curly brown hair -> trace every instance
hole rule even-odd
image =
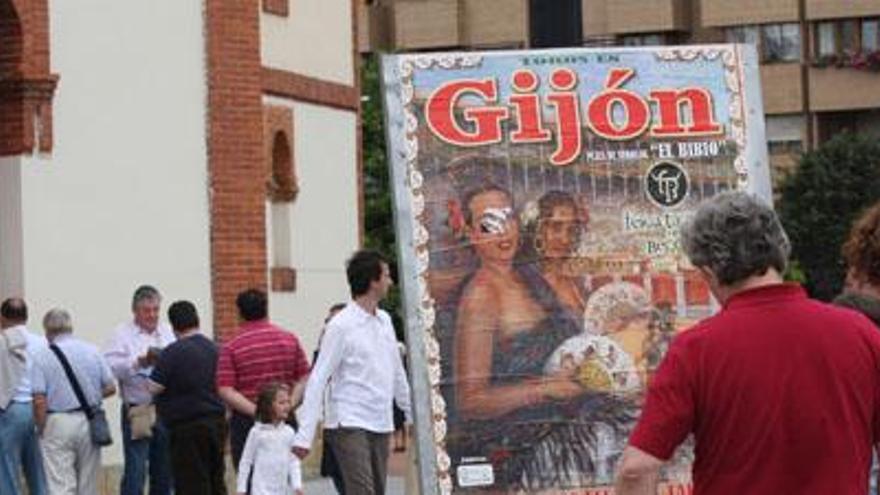
[[[842,254],[849,268],[857,278],[872,285],[880,286],[880,203],[879,201],[865,211],[853,225],[848,238],[842,248]]]
[[[278,382],[272,382],[263,386],[259,392],[256,403],[256,411],[255,415],[258,422],[265,423],[273,423],[275,419],[273,416],[273,404],[278,393],[282,391],[290,393],[290,387],[286,384]]]

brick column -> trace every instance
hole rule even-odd
[[[208,154],[210,189],[212,288],[215,334],[222,341],[234,334],[237,322],[234,298],[239,291],[252,286],[267,290],[267,256],[265,222],[266,183],[267,177],[263,154],[259,17],[260,7],[259,0],[206,0],[205,6],[208,95]]]
[[[0,156],[27,154],[37,150],[41,152],[50,152],[52,148],[52,101],[58,77],[49,73],[49,21],[47,0],[0,0],[0,80]]]

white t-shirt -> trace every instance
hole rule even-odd
[[[274,424],[255,423],[249,432],[240,462],[237,481],[237,489],[238,493],[247,492],[247,481],[252,469],[253,470],[250,495],[289,495],[295,490],[302,488],[300,461],[292,452],[295,430],[285,423]]]

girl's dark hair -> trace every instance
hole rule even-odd
[[[279,391],[284,391],[289,392],[290,388],[285,384],[278,382],[272,382],[263,386],[260,390],[257,398],[255,420],[262,423],[271,423],[274,421],[273,414],[273,404]]]

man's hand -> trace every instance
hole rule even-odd
[[[305,459],[308,455],[310,451],[310,450],[302,447],[294,446],[292,449],[293,454],[295,455],[301,460]]]
[[[656,495],[659,482],[659,471],[663,464],[663,461],[633,446],[627,446],[617,467],[615,487],[615,493],[619,495]]]
[[[150,366],[152,361],[151,355],[148,353],[143,355],[142,355],[137,358],[137,364],[139,368],[145,368]]]

